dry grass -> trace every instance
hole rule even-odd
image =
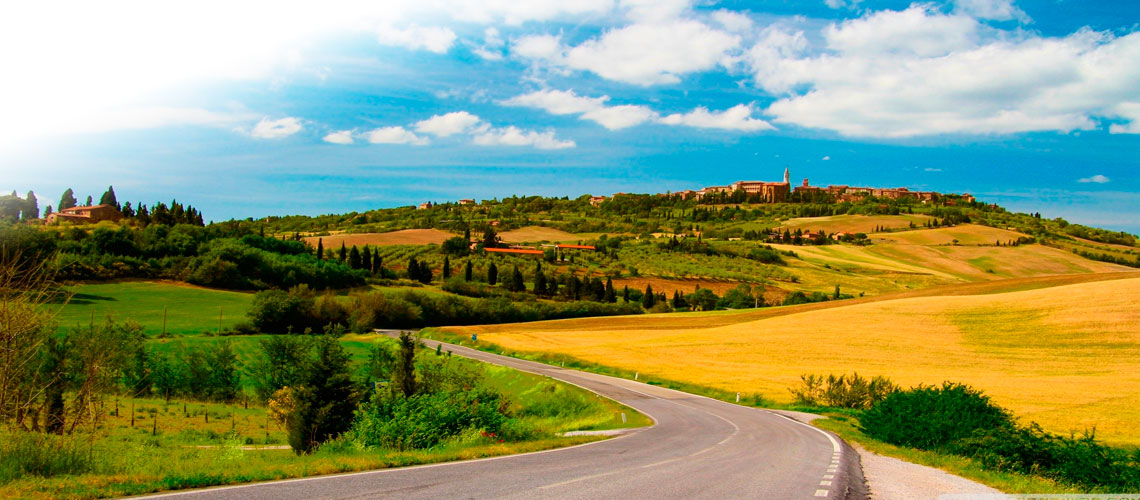
[[[1003,245],[1026,235],[1015,231],[971,224],[963,224],[958,226],[932,229],[925,229],[892,233],[877,234],[875,238],[894,243],[918,245],[952,245],[956,240],[959,245],[995,245],[1000,241]]]
[[[599,319],[476,327],[481,339],[513,350],[557,352],[609,366],[638,371],[644,376],[665,378],[732,391],[756,392],[778,401],[791,402],[788,390],[802,373],[835,373],[856,371],[868,375],[886,375],[905,385],[956,380],[980,387],[1018,415],[1060,433],[1096,427],[1098,436],[1114,444],[1140,444],[1140,430],[1132,424],[1140,418],[1140,376],[1134,361],[1140,356],[1140,313],[1135,299],[1140,293],[1140,273],[1088,277],[1071,276],[964,285],[964,292],[984,295],[957,295],[954,287],[919,291],[889,300],[879,298],[741,313],[715,313]],[[1052,285],[1060,286],[994,294],[1001,290]]]
[[[408,229],[382,233],[342,233],[319,237],[308,237],[302,238],[315,248],[319,239],[323,239],[324,249],[340,248],[342,241],[347,247],[371,245],[376,246],[440,244],[444,241],[457,235],[436,229]]]
[[[722,280],[700,279],[671,279],[647,277],[639,277],[635,278],[614,279],[614,287],[620,291],[625,285],[635,290],[644,291],[647,285],[651,285],[655,292],[663,292],[671,298],[675,291],[684,294],[691,294],[698,288],[709,289],[719,296],[730,290],[739,286],[742,282]],[[787,292],[771,286],[766,286],[765,300],[783,300]]]
[[[555,242],[574,242],[583,239],[581,236],[554,228],[535,226],[528,226],[521,228],[500,233],[499,234],[501,241],[509,243],[540,242],[544,241]]]
[[[914,222],[917,226],[921,226],[933,218],[926,215],[876,215],[872,216],[862,215],[839,215],[839,216],[796,218],[785,221],[781,226],[791,230],[800,229],[816,231],[821,230],[829,233],[845,231],[855,233],[873,233],[877,227],[884,227],[892,229],[909,228],[910,223]]]

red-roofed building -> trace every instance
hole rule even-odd
[[[514,254],[531,255],[543,255],[543,251],[535,249],[527,249],[505,248],[484,248],[485,251],[492,253]]]
[[[122,214],[116,207],[106,204],[99,205],[72,207],[48,215],[45,221],[49,224],[60,222],[71,222],[81,224],[86,224],[95,223],[106,220],[109,221],[117,221],[122,218]]]

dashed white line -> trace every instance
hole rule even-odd
[[[824,497],[828,496],[829,490],[823,489],[817,489],[814,496],[817,497]]]

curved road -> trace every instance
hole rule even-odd
[[[458,355],[550,377],[583,387],[636,409],[652,417],[657,424],[611,439],[563,449],[477,460],[177,492],[152,497],[285,500],[371,498],[398,499],[628,499],[632,500],[697,499],[857,499],[867,497],[857,454],[831,434],[776,413],[749,408],[637,382],[506,357],[445,343],[444,347]],[[431,349],[436,341],[424,340]]]

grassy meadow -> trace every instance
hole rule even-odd
[[[1140,446],[1140,430],[1133,425],[1140,417],[1140,373],[1134,368],[1140,356],[1140,309],[1136,308],[1140,279],[1129,273],[1130,279],[1082,282],[995,294],[993,289],[975,288],[976,295],[938,295],[820,304],[741,313],[721,312],[622,318],[590,319],[446,329],[465,337],[477,331],[479,339],[513,351],[559,353],[590,362],[641,373],[642,377],[672,380],[725,390],[760,394],[771,401],[791,403],[788,388],[798,383],[798,375],[858,372],[865,375],[886,375],[905,386],[954,380],[980,387],[1023,420],[1039,422],[1045,429],[1064,434],[1095,428],[1098,438],[1115,445]],[[1011,287],[1033,287],[1031,280]]]
[[[69,327],[94,321],[101,322],[110,317],[116,321],[131,319],[141,324],[148,335],[153,336],[162,334],[164,309],[166,316],[166,333],[176,335],[215,333],[219,326],[219,310],[221,314],[221,328],[224,332],[245,319],[253,294],[209,289],[181,283],[169,282],[127,281],[123,282],[81,284],[65,287],[75,294],[67,304],[61,307],[56,319],[60,327]]]

